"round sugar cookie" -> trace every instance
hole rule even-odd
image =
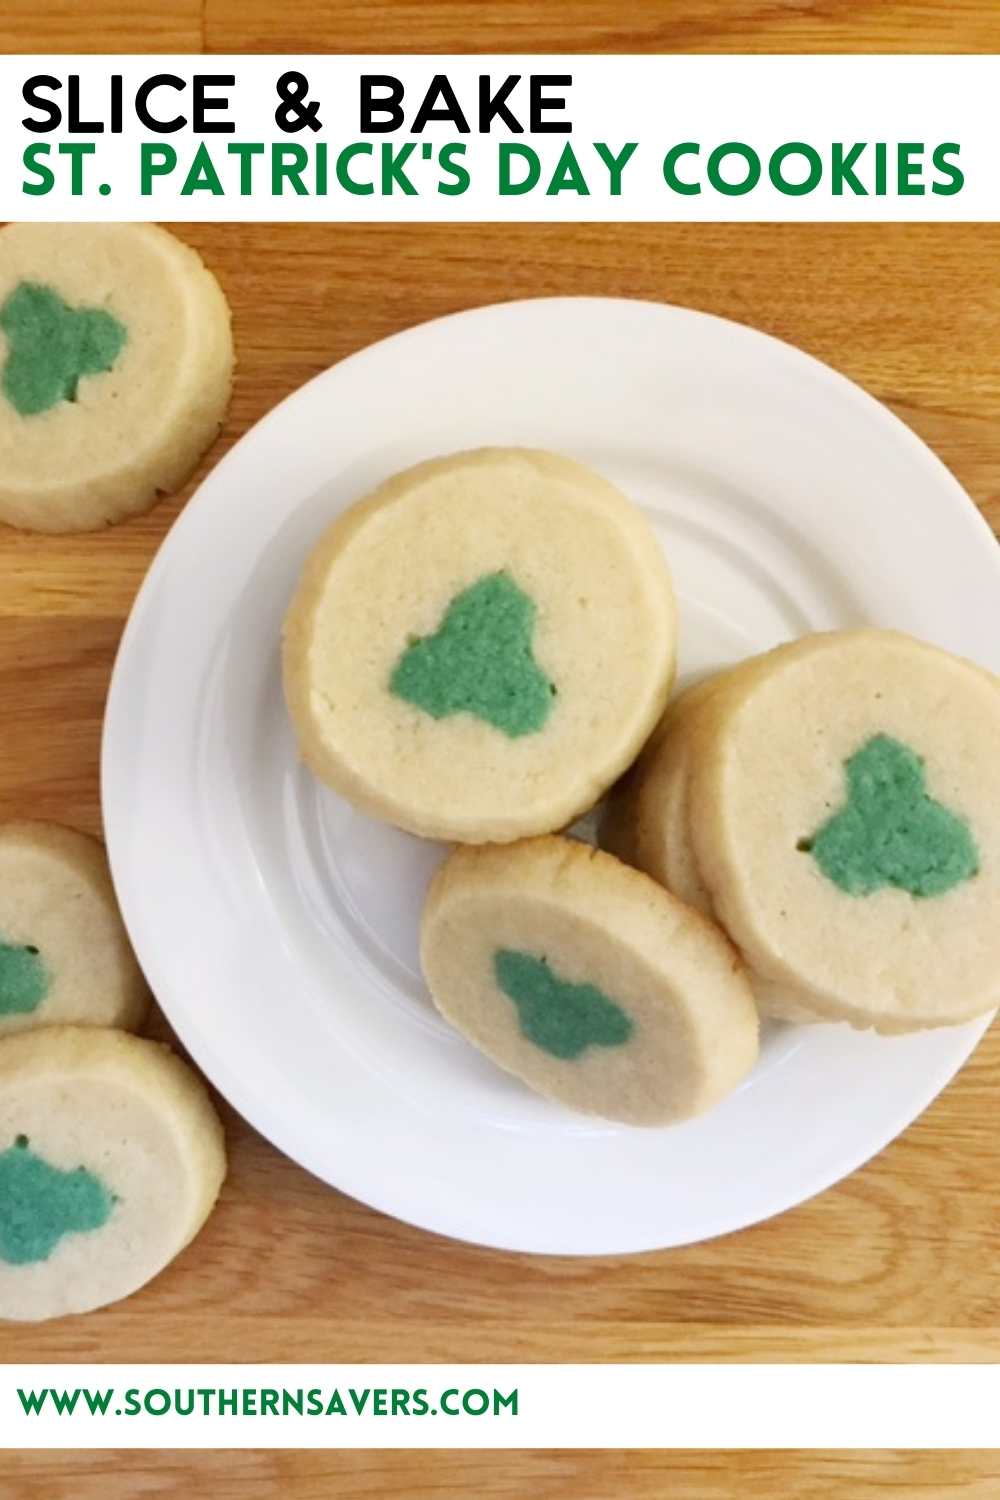
[[[103,845],[82,833],[50,823],[12,822],[0,825],[0,1042],[11,1033],[35,1027],[65,1024],[139,1028],[145,1016],[150,996],[120,916]]]
[[[511,845],[457,850],[432,882],[422,922],[421,957],[426,982],[440,1012],[481,1051],[536,1090],[575,1109],[635,1125],[665,1124],[702,1113],[731,1091],[753,1067],[758,1054],[758,1021],[749,986],[737,955],[720,930],[648,878],[606,853],[570,839],[552,835]]]
[[[427,462],[397,476],[338,518],[315,548],[287,617],[283,647],[286,697],[305,760],[322,780],[364,809],[416,834],[465,842],[504,841],[565,826],[596,802],[634,757],[662,712],[674,674],[676,628],[672,588],[662,553],[644,517],[608,481],[566,458],[527,449],[484,449]]]
[[[1000,1002],[1000,776],[1000,687],[993,676],[936,648],[893,632],[870,629],[818,635],[779,649],[711,697],[697,719],[690,754],[689,826],[695,859],[718,916],[756,976],[789,995],[792,1011],[768,1004],[772,1013],[852,1023],[890,1033],[958,1023],[990,1010]]]
[[[717,920],[713,899],[698,867],[690,827],[690,781],[691,749],[709,701],[731,683],[748,681],[752,674],[769,670],[780,661],[784,646],[702,680],[674,699],[635,767],[614,790],[605,809],[601,829],[601,845],[663,884],[669,891],[713,920]],[[760,1016],[803,1024],[822,1022],[831,1018],[813,1003],[807,989],[768,981],[748,967],[748,975]],[[802,643],[795,643],[796,653],[808,648]]]
[[[227,1170],[222,1127],[201,1081],[164,1045],[107,1029],[60,1027],[11,1038],[0,1045],[0,1318],[32,1321],[85,1312],[126,1297],[157,1275],[198,1233],[215,1203]]]
[[[218,283],[194,250],[165,230],[150,224],[17,224],[0,229],[0,521],[32,530],[55,532],[87,531],[141,511],[185,481],[219,430],[231,390],[233,355],[229,308]]]

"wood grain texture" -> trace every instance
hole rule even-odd
[[[988,0],[765,0],[618,0],[573,0],[572,5],[539,4],[537,0],[399,0],[378,4],[353,0],[334,5],[276,6],[269,0],[205,0],[204,45],[210,51],[378,53],[441,52],[499,53],[638,52],[736,53],[943,52],[994,51],[1000,47],[1000,11]]]
[[[498,1500],[643,1500],[779,1500],[984,1500],[995,1500],[1000,1482],[1000,1456],[995,1453],[889,1452],[721,1452],[708,1454],[639,1452],[502,1452],[270,1453],[254,1451],[198,1454],[189,1452],[28,1453],[4,1457],[3,1500],[174,1500],[175,1496],[211,1495],[214,1500],[329,1500],[340,1495],[355,1500],[380,1500],[397,1495],[408,1500],[466,1500],[479,1495]]]
[[[4,1328],[0,1351],[6,1359],[368,1360],[995,1359],[1000,1351],[1000,1262],[996,1255],[1000,1142],[994,1123],[1000,1080],[1000,1033],[995,1033],[927,1115],[865,1170],[795,1212],[727,1239],[677,1252],[595,1261],[533,1259],[456,1245],[393,1222],[325,1188],[283,1159],[231,1114],[232,1172],[220,1209],[196,1244],[150,1288],[119,1308],[41,1329]],[[323,367],[374,339],[428,317],[500,298],[573,291],[663,298],[749,321],[832,362],[889,404],[933,445],[994,520],[1000,518],[1000,302],[991,289],[1000,246],[999,226],[497,227],[336,227],[247,225],[182,227],[220,275],[233,303],[240,362],[232,413],[207,466],[275,402]],[[97,830],[99,729],[105,688],[122,622],[146,567],[184,497],[109,532],[85,538],[45,538],[0,531],[0,816],[41,814]],[[905,566],[905,496],[900,496],[900,566]]]
[[[119,0],[118,4],[81,5],[81,0],[4,0],[0,13],[0,53],[151,53],[196,52],[202,48],[204,19],[202,0],[171,0],[168,5],[159,0]]]
[[[1000,10],[989,0],[791,0],[629,0],[610,6],[606,0],[574,0],[571,5],[539,5],[536,0],[388,0],[342,0],[336,4],[304,3],[282,7],[269,0],[174,0],[167,6],[152,0],[125,0],[88,7],[84,15],[77,0],[7,0],[0,15],[0,52],[260,52],[409,53],[418,52],[519,53],[600,53],[673,52],[690,53],[989,52],[1000,50]]]

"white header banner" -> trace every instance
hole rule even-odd
[[[999,1447],[1000,1372],[996,1366],[723,1365],[261,1366],[257,1365],[0,1366],[0,1448],[627,1448],[686,1449],[859,1448],[983,1449]]]
[[[1000,58],[993,56],[474,56],[41,56],[0,57],[0,218],[41,220],[532,221],[788,221],[999,220],[1000,204],[995,100],[1000,96]]]

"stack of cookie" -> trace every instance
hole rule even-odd
[[[217,1198],[227,1169],[222,1127],[201,1080],[164,1045],[130,1035],[145,1019],[150,996],[121,921],[103,848],[95,840],[53,824],[19,822],[0,826],[0,1319],[36,1320],[93,1309],[131,1294],[163,1269],[201,1229]]]
[[[1000,692],[996,679],[978,667],[895,632],[868,629],[807,636],[701,683],[676,699],[641,759],[610,800],[602,828],[605,844],[725,927],[750,967],[757,1004],[764,1015],[799,1021],[840,1021],[889,1033],[960,1023],[1000,1004]]]
[[[864,630],[809,637],[700,683],[668,705],[676,653],[676,620],[668,569],[644,517],[605,479],[551,453],[489,448],[427,463],[394,478],[337,520],[311,556],[285,623],[285,696],[306,761],[323,780],[361,807],[416,834],[462,843],[433,880],[422,923],[422,967],[436,1006],[478,1048],[539,1091],[574,1108],[638,1125],[681,1121],[715,1104],[747,1075],[758,1055],[758,1014],[810,1022],[839,1020],[888,1032],[961,1022],[1000,1003],[1000,691],[988,673],[894,632]],[[556,833],[593,806],[626,771],[607,803],[600,851]]]

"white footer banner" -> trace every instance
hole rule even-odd
[[[991,1365],[501,1365],[0,1365],[0,1448],[611,1448],[615,1449],[928,1448],[980,1449],[999,1447],[1000,1369]]]

